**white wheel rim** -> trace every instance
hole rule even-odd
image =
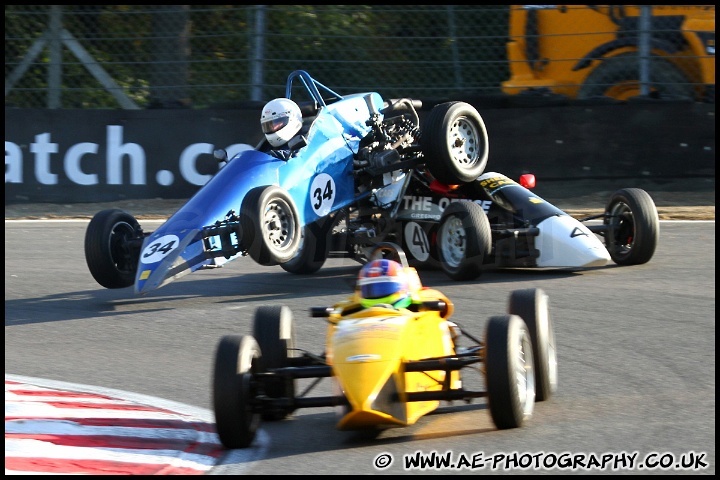
[[[262,222],[262,227],[264,235],[270,245],[275,249],[281,251],[287,248],[292,243],[295,227],[295,221],[292,210],[287,203],[279,200],[276,200],[269,203],[263,215]]]
[[[461,220],[456,216],[452,216],[443,224],[440,233],[442,257],[448,265],[455,268],[459,266],[464,258],[467,246],[467,237]]]
[[[548,299],[548,295],[542,295],[539,300],[539,306],[538,329],[541,326],[546,330],[547,346],[548,378],[551,392],[556,391],[558,381],[557,376],[558,375],[557,368],[556,348],[554,332],[550,323],[551,322],[549,314]]]
[[[532,350],[531,341],[528,332],[524,332],[520,339],[520,346],[515,366],[516,379],[519,399],[523,407],[523,412],[524,416],[528,416],[532,414],[534,408],[535,398],[535,376],[532,364]]]
[[[450,128],[448,132],[448,142],[449,150],[455,162],[460,165],[466,168],[472,168],[477,162],[480,157],[480,148],[479,141],[480,135],[474,124],[465,117],[459,117]]]

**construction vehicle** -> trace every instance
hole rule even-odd
[[[623,100],[639,96],[664,99],[690,98],[696,101],[715,102],[715,5],[512,5],[510,13],[510,35],[507,47],[511,78],[502,83],[502,92],[510,94],[541,92],[559,94],[575,99],[608,98]]]

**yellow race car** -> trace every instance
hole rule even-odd
[[[328,323],[325,352],[313,354],[295,348],[292,311],[286,306],[261,306],[256,311],[252,335],[222,337],[216,349],[212,393],[217,432],[225,448],[243,448],[251,445],[261,420],[282,420],[300,408],[336,406],[340,414],[336,427],[340,430],[374,430],[411,425],[440,406],[441,401],[465,400],[486,397],[494,424],[501,429],[520,427],[532,414],[535,402],[549,399],[557,387],[556,348],[546,293],[537,288],[512,291],[509,299],[508,313],[489,317],[483,342],[450,320],[454,310],[454,304],[438,290],[422,287],[416,270],[408,265],[404,252],[395,244],[383,243],[378,245],[370,259],[361,269],[355,290],[349,298],[332,306],[311,308],[311,317],[325,318]],[[331,378],[334,395],[310,396],[307,389],[298,395],[297,380]],[[483,365],[468,370],[484,375],[484,390],[464,389],[462,371]],[[457,347],[460,336],[471,340],[472,346]]]

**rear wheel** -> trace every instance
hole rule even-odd
[[[290,260],[297,254],[301,241],[301,236],[299,216],[295,203],[287,192],[279,186],[272,185],[261,187],[256,187],[248,192],[241,207],[241,224],[243,232],[243,242],[246,247],[251,258],[259,264],[267,266],[285,263]]]
[[[646,191],[636,188],[629,188],[619,190],[613,194],[606,208],[604,222],[607,226],[605,237],[606,248],[614,262],[619,265],[634,265],[647,263],[653,257],[659,238],[659,218],[656,207],[651,197]]]
[[[474,180],[483,173],[488,160],[489,144],[488,136],[483,119],[476,109],[470,104],[463,102],[447,102],[435,106],[430,112],[424,125],[421,140],[423,154],[428,160],[428,169],[437,180],[449,185],[466,183]]]
[[[549,310],[548,296],[542,289],[536,288],[514,290],[510,295],[508,313],[520,316],[529,330],[532,341],[535,372],[535,379],[536,401],[546,401],[557,391],[557,362],[555,337]]]
[[[222,443],[227,448],[245,448],[251,445],[260,422],[260,417],[255,411],[253,403],[256,396],[255,382],[252,376],[253,372],[258,366],[261,356],[261,351],[255,339],[251,336],[223,336],[216,349],[213,380],[213,405],[217,432]]]
[[[253,332],[262,352],[262,370],[266,371],[290,366],[288,359],[294,356],[295,336],[292,312],[288,306],[261,306],[255,312]],[[294,398],[294,380],[279,376],[275,378],[267,378],[263,383],[265,393],[272,398]],[[290,408],[281,410],[263,411],[262,416],[263,420],[281,420],[294,411]]]
[[[96,213],[89,223],[85,233],[84,247],[86,262],[91,274],[98,283],[106,288],[113,289],[129,287],[134,284],[138,264],[140,247],[143,239],[143,232],[137,220],[128,212],[118,209],[108,209]]]
[[[487,324],[485,348],[485,369],[489,408],[493,420],[498,429],[505,429],[521,427],[525,420],[532,415],[535,399],[533,357],[532,344],[529,332],[523,320],[516,315],[492,316]]]
[[[472,201],[459,201],[450,204],[443,213],[440,220],[436,239],[438,259],[444,272],[451,278],[455,280],[471,280],[476,278],[481,274],[482,264],[491,251],[491,229],[489,221],[482,207]]]

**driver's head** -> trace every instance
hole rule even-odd
[[[399,308],[407,308],[411,302],[411,290],[408,276],[402,265],[395,261],[387,259],[375,259],[363,266],[359,273],[357,285],[359,292],[361,306],[368,308],[378,304],[389,304]]]
[[[265,135],[269,143],[274,147],[279,147],[286,143],[296,135],[300,130],[302,126],[302,115],[299,106],[293,101],[287,98],[276,98],[267,103],[262,110],[260,122],[262,131]]]

